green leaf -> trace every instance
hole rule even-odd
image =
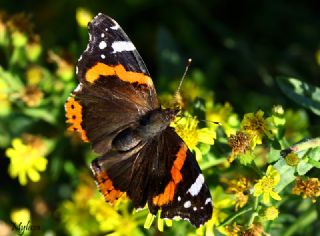
[[[320,88],[309,84],[300,80],[294,78],[286,77],[279,77],[281,78],[277,78],[277,81],[279,86],[284,93],[285,94],[290,98],[299,104],[309,109],[313,112],[318,115],[320,115]]]
[[[268,163],[271,163],[276,161],[279,160],[280,156],[280,154],[281,150],[277,149],[275,149],[272,147],[271,146],[270,151],[268,157]]]
[[[316,148],[311,149],[309,153],[307,154],[308,158],[316,161],[320,161],[320,147],[316,147]]]
[[[53,113],[52,112],[48,112],[48,110],[44,108],[25,108],[23,111],[25,115],[26,115],[33,118],[40,119],[41,119],[51,124],[55,124],[56,118],[55,118]]]
[[[316,147],[318,148],[309,149],[309,150],[306,155],[306,159],[300,161],[297,167],[298,174],[300,175],[304,175],[315,166],[314,164],[320,160],[320,147]]]
[[[300,230],[308,226],[314,222],[318,219],[318,215],[316,209],[314,208],[312,208],[308,210],[297,219],[294,224],[291,225],[283,235],[285,236],[298,235],[294,233],[300,232],[302,231]]]
[[[320,162],[316,161],[312,159],[311,159],[307,162],[317,168],[320,168]]]
[[[314,165],[307,163],[309,162],[305,160],[301,160],[297,166],[297,171],[300,176],[305,175],[313,166]]]
[[[280,180],[279,184],[275,187],[275,191],[278,192],[282,191],[287,185],[294,181],[296,177],[295,178],[294,172],[295,174],[295,168],[288,165],[287,164],[283,158],[282,158],[278,160],[274,166],[275,169],[277,169],[280,175]]]

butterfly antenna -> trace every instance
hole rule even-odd
[[[214,124],[221,126],[222,125],[221,122],[216,121],[204,120],[198,120],[200,121]]]
[[[217,121],[213,121],[201,119],[198,121],[205,122],[215,124],[221,126],[222,124],[222,123]],[[192,119],[196,119],[196,117],[183,115],[182,114],[178,114],[177,117],[179,118],[183,118],[183,117]]]
[[[174,104],[177,104],[178,103],[178,99],[180,92],[181,87],[188,71],[190,66],[192,62],[192,60],[190,57],[187,62],[187,64],[183,75],[181,79],[178,87],[174,97],[174,102],[175,100]]]

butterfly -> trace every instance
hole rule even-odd
[[[126,34],[115,20],[103,14],[99,13],[88,25],[89,33],[89,43],[77,63],[76,72],[79,83],[76,89],[72,92],[65,105],[67,122],[70,125],[68,129],[79,133],[83,141],[91,143],[93,151],[100,155],[91,163],[91,167],[95,181],[106,202],[113,203],[125,193],[131,199],[133,206],[137,209],[143,208],[147,204],[150,212],[155,215],[161,210],[160,217],[169,219],[178,218],[187,220],[196,227],[202,225],[211,218],[213,209],[211,196],[203,175],[194,156],[184,142],[170,125],[180,110],[176,108],[161,108],[152,79],[141,57],[135,47]]]

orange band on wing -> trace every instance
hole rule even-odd
[[[70,131],[75,131],[80,133],[81,137],[81,138],[84,142],[88,142],[88,139],[86,135],[86,131],[82,128],[82,107],[79,102],[74,99],[73,97],[69,97],[65,105],[66,115],[67,120],[66,122],[72,125],[67,129]]]
[[[149,86],[153,86],[153,83],[151,78],[142,73],[137,72],[127,71],[126,70],[122,65],[110,66],[107,65],[103,63],[99,62],[88,70],[86,73],[85,77],[86,81],[92,83],[97,80],[101,76],[118,76],[121,80],[132,83],[145,84]]]
[[[187,150],[188,150],[185,144],[183,144],[176,155],[176,158],[171,169],[171,178],[172,178],[167,185],[164,190],[164,192],[154,197],[153,198],[153,204],[157,206],[162,206],[169,203],[171,201],[173,201],[174,197],[175,190],[178,184],[182,181],[183,177],[180,171],[184,163],[186,158]]]
[[[100,172],[95,172],[95,176],[98,186],[99,190],[103,195],[105,199],[105,201],[113,204],[113,203],[124,193],[119,190],[115,189],[112,182],[104,170]]]

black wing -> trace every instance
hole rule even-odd
[[[78,60],[77,69],[77,73],[79,81],[83,81],[88,70],[98,62],[102,62],[112,66],[122,64],[127,71],[131,71],[141,73],[150,77],[150,75],[141,57],[130,39],[115,20],[101,13],[100,13],[88,24],[89,32],[89,42],[86,49]]]
[[[175,217],[190,221],[190,223],[197,227],[203,224],[211,218],[213,209],[212,204],[212,199],[207,184],[194,156],[180,137],[169,127],[164,134],[164,139],[168,139],[172,143],[180,148],[177,150],[169,146],[164,148],[163,156],[172,158],[172,153],[175,153],[169,174],[171,178],[161,193],[149,199],[148,203],[151,213],[156,214],[157,210],[161,209],[161,217],[171,219],[175,218]]]

